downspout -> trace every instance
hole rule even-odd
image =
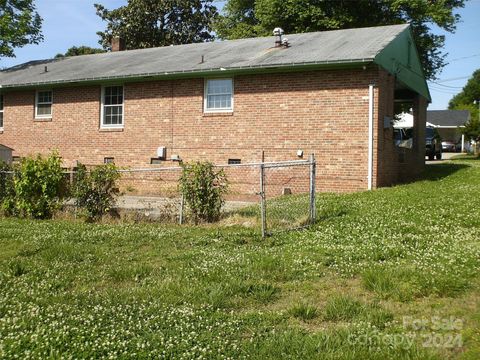
[[[368,125],[368,190],[372,190],[373,170],[373,146],[374,124],[374,86],[372,83],[369,87],[369,102]]]

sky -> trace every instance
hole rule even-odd
[[[100,3],[109,9],[116,8],[125,4],[127,0],[36,0],[37,10],[44,20],[42,28],[44,36],[44,41],[38,45],[30,45],[15,50],[16,58],[1,58],[0,67],[8,67],[33,60],[50,58],[59,53],[63,53],[72,46],[84,45],[99,48],[97,31],[105,30],[105,25],[95,13],[94,3]],[[466,4],[465,8],[458,11],[462,18],[454,34],[447,33],[435,28],[434,33],[446,35],[445,51],[448,55],[447,60],[448,64],[435,82],[430,82],[429,86],[432,97],[432,102],[429,106],[430,110],[439,110],[448,108],[448,102],[456,93],[460,91],[474,71],[480,68],[480,0],[469,0]]]

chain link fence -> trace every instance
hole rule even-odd
[[[313,154],[309,159],[310,160],[273,163],[265,163],[260,166],[260,205],[262,228],[262,236],[272,235],[276,232],[304,228],[314,223],[316,219],[315,196],[315,187],[316,163]]]
[[[223,210],[223,222],[227,224],[238,224],[258,228],[264,237],[280,231],[302,228],[315,222],[316,213],[315,204],[315,178],[316,164],[315,159],[313,155],[306,160],[215,165],[216,168],[224,170],[229,184],[229,190]],[[181,196],[178,185],[182,170],[180,166],[141,168],[123,168],[119,170],[121,177],[118,183],[122,195],[117,200],[116,210],[126,219],[139,221],[146,220],[185,223],[189,221],[189,211]],[[72,185],[75,180],[75,170],[65,171],[66,178]],[[0,176],[6,177],[12,176],[12,172],[3,172]],[[75,201],[69,200],[66,205],[72,207]]]

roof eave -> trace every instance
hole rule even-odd
[[[0,89],[19,89],[63,85],[76,85],[111,82],[125,82],[160,80],[165,80],[185,78],[194,78],[212,76],[220,76],[242,74],[258,74],[280,72],[290,72],[319,69],[340,68],[349,68],[373,62],[374,58],[365,58],[361,59],[351,59],[347,60],[323,61],[304,63],[294,63],[274,64],[250,66],[243,66],[224,68],[215,68],[196,70],[134,74],[130,75],[97,77],[66,80],[59,80],[27,83],[0,85]]]

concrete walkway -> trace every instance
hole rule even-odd
[[[442,160],[434,160],[432,161],[426,160],[426,164],[431,164],[440,163],[440,162],[449,160],[455,156],[460,155],[461,155],[461,153],[457,153],[446,152],[442,153]]]

